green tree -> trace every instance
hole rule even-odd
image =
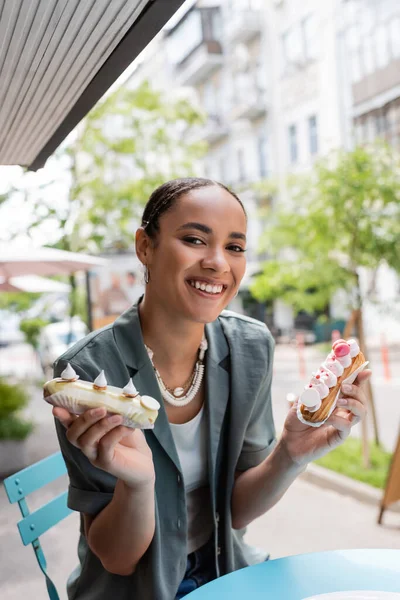
[[[9,310],[13,312],[18,313],[23,312],[29,309],[32,305],[41,295],[40,293],[22,292],[0,292],[0,310],[5,309]]]
[[[23,319],[20,324],[20,330],[24,333],[26,342],[32,346],[35,351],[37,351],[39,343],[40,334],[43,327],[47,325],[49,322],[40,318],[34,318],[32,319]]]
[[[270,258],[263,266],[263,272],[256,279],[251,290],[259,302],[279,298],[291,305],[296,313],[302,310],[310,312],[322,310],[328,305],[334,293],[340,289],[347,291],[351,316],[345,330],[345,338],[354,330],[360,341],[362,349],[366,353],[363,324],[363,300],[360,287],[360,267],[377,270],[383,262],[400,273],[400,158],[391,147],[381,144],[376,144],[370,147],[357,147],[352,152],[338,151],[320,161],[308,175],[291,181],[290,199],[284,208],[271,214],[268,227],[263,234],[263,247],[268,253]],[[373,410],[376,437],[378,438],[375,415]],[[372,391],[370,387],[370,396],[372,405]]]
[[[205,150],[204,144],[195,140],[194,129],[202,122],[203,116],[185,99],[171,99],[163,93],[152,89],[146,81],[137,88],[121,87],[96,106],[87,116],[73,141],[65,151],[70,163],[71,183],[68,207],[59,224],[65,233],[63,240],[68,249],[96,252],[112,244],[124,249],[132,245],[133,237],[132,225],[152,191],[167,179],[193,174],[196,162]],[[53,215],[51,206],[48,213]]]
[[[59,241],[54,245],[62,249],[76,252],[83,251],[95,254],[110,247],[128,248],[133,246],[135,224],[144,204],[153,190],[166,180],[177,177],[193,175],[196,163],[207,147],[196,139],[196,130],[203,120],[203,115],[185,98],[171,98],[165,93],[153,89],[145,82],[133,90],[126,84],[107,96],[95,106],[76,129],[68,144],[56,151],[56,158],[68,175],[68,196],[64,199],[59,196],[59,181],[22,191],[30,205],[34,202],[34,216],[28,231],[59,231]],[[71,275],[71,316],[79,311],[79,293],[74,275]],[[12,189],[8,197],[12,196],[19,191]]]
[[[318,163],[310,174],[291,181],[291,198],[282,209],[271,212],[267,228],[263,233],[262,246],[270,258],[263,266],[263,272],[256,278],[251,291],[259,301],[280,298],[292,306],[295,312],[321,310],[329,303],[335,291],[345,289],[349,294],[349,304],[354,311],[362,310],[362,302],[359,275],[360,266],[375,270],[384,262],[400,273],[400,157],[389,147],[382,145],[367,148],[359,147],[351,152],[339,151]]]

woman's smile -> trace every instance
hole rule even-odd
[[[224,293],[228,286],[221,283],[215,282],[211,280],[202,278],[192,278],[194,279],[187,280],[187,282],[194,292],[199,295],[208,299],[220,299]]]

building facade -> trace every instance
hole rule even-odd
[[[339,147],[351,149],[355,143],[368,141],[380,135],[396,146],[400,144],[400,6],[396,0],[319,0],[227,0],[192,0],[185,4],[180,14],[147,49],[134,77],[148,80],[165,89],[184,89],[204,111],[206,118],[198,133],[199,138],[207,142],[208,150],[198,169],[202,175],[224,182],[240,193],[249,216],[248,272],[241,293],[246,309],[284,333],[289,333],[298,324],[290,307],[278,300],[264,313],[251,303],[247,289],[252,275],[258,271],[265,256],[259,253],[259,243],[264,223],[254,183],[269,179],[276,192],[272,202],[284,203],[288,193],[286,183],[289,174],[305,172],[312,168],[316,159]],[[334,300],[331,316],[347,318],[345,303]],[[391,297],[398,295],[398,279],[390,273]],[[365,274],[366,287],[369,275]],[[239,303],[233,308],[242,309]]]
[[[346,124],[348,145],[369,143],[377,139],[384,140],[396,149],[400,151],[400,3],[396,0],[343,0],[340,13],[341,17],[337,33],[342,46],[342,55],[348,59],[342,61],[342,75],[344,79],[344,91],[343,104],[346,108]],[[364,269],[360,272],[360,277],[365,299],[364,310],[368,340],[378,343],[383,333],[388,343],[397,343],[400,338],[400,277],[386,266],[381,266],[375,274]]]

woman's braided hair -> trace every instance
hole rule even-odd
[[[207,187],[217,186],[225,190],[235,198],[240,204],[247,218],[246,212],[242,202],[237,195],[221,183],[210,179],[202,178],[189,177],[171,180],[161,185],[153,191],[144,209],[141,225],[149,236],[150,238],[155,239],[160,228],[159,223],[160,216],[175,205],[176,201],[182,196],[196,189]]]

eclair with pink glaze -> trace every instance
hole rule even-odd
[[[312,377],[299,398],[297,414],[300,420],[315,427],[323,424],[333,411],[340,393],[341,385],[346,382],[352,383],[356,378],[359,372],[365,368],[368,364],[355,339],[346,340],[340,339],[333,343],[331,351],[317,372],[313,373]]]

